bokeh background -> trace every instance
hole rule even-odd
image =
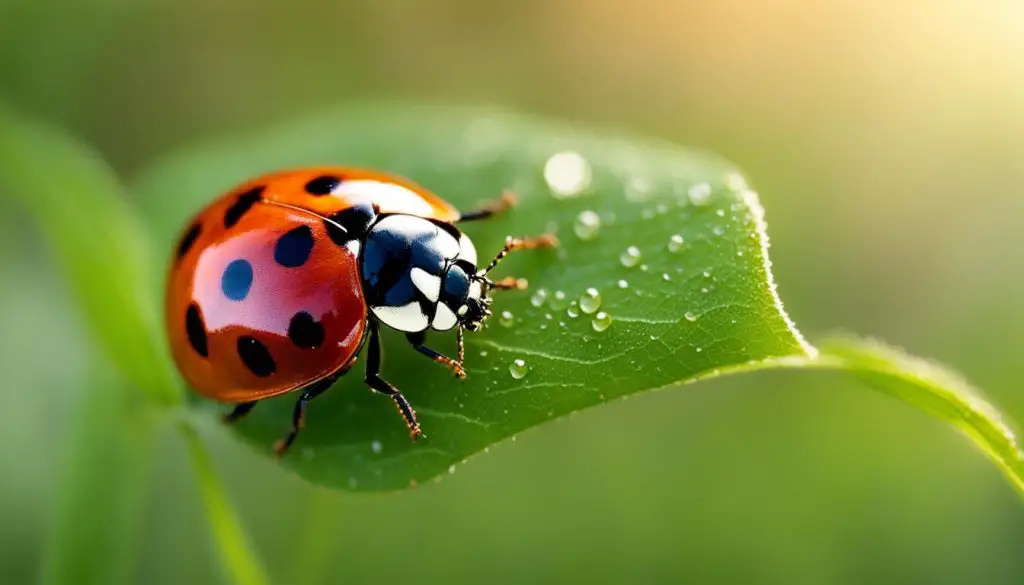
[[[174,145],[277,122],[352,99],[380,96],[491,104],[635,130],[720,152],[751,175],[768,210],[776,273],[791,315],[812,339],[838,328],[873,335],[958,367],[1014,418],[1023,422],[1024,250],[1024,4],[1015,0],[635,0],[412,1],[4,0],[0,3],[0,96],[89,140],[126,177]],[[395,497],[317,493],[220,433],[213,436],[218,465],[260,553],[281,583],[632,583],[985,585],[1024,584],[1024,507],[992,465],[947,427],[841,376],[787,372],[739,376],[637,397],[531,431],[475,459],[444,480]],[[16,209],[0,213],[0,583],[33,583],[45,548],[69,398],[79,391],[95,356],[69,297],[34,233]],[[221,579],[193,480],[179,440],[160,443],[135,580],[147,584],[216,583]]]

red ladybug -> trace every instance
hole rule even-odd
[[[236,405],[224,420],[231,423],[248,413],[259,400],[298,390],[300,394],[293,412],[291,431],[274,446],[278,455],[288,450],[303,424],[305,406],[350,369],[366,338],[370,339],[364,378],[370,388],[393,398],[414,440],[422,434],[414,411],[400,391],[380,376],[381,353],[378,331],[381,324],[403,331],[416,350],[464,378],[462,330],[477,330],[490,314],[491,290],[526,287],[521,279],[490,280],[487,275],[510,251],[556,245],[555,237],[507,238],[503,248],[490,263],[480,269],[474,244],[456,226],[462,222],[485,218],[514,205],[511,194],[465,214],[421,186],[398,177],[364,169],[318,166],[263,175],[237,187],[202,210],[185,229],[175,251],[167,286],[165,314],[174,360],[189,384],[202,396]],[[459,353],[456,360],[424,346],[427,330],[444,331],[457,329]]]

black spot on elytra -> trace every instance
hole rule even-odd
[[[325,332],[324,327],[321,323],[316,321],[310,313],[303,311],[294,315],[290,321],[288,332],[289,339],[297,346],[302,348],[311,349],[318,347],[322,344],[325,338]]]
[[[275,244],[274,253],[274,259],[280,265],[286,267],[300,267],[308,260],[314,244],[312,229],[306,225],[302,225],[291,230],[281,236]]]
[[[276,369],[276,365],[266,346],[261,342],[253,337],[249,336],[243,336],[238,338],[237,343],[237,351],[244,365],[255,375],[259,377],[267,377],[273,374]]]
[[[187,309],[185,317],[185,324],[187,336],[190,344],[196,353],[203,357],[208,357],[207,333],[203,319],[197,304],[193,302]]]
[[[201,224],[197,222],[192,225],[181,239],[177,251],[177,258],[180,259],[184,257],[190,250],[201,233],[202,229]]]
[[[253,272],[252,265],[247,261],[243,259],[237,259],[228,264],[222,275],[221,284],[223,294],[228,298],[235,301],[239,301],[244,300],[247,296],[251,287],[253,279]]]
[[[341,178],[334,176],[328,176],[327,175],[317,177],[307,182],[305,186],[305,191],[311,195],[318,196],[322,196],[331,194],[341,182]]]
[[[224,217],[224,222],[225,228],[232,228],[252,206],[259,201],[264,190],[264,186],[257,186],[238,196],[234,203],[226,210]]]
[[[335,244],[342,246],[352,239],[361,239],[366,235],[370,225],[379,212],[379,208],[369,203],[363,203],[346,208],[329,216],[324,222],[328,235]]]

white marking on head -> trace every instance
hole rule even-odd
[[[429,203],[414,191],[397,184],[371,180],[350,180],[341,182],[331,195],[335,197],[346,198],[365,199],[377,204],[384,213],[405,213],[414,215],[427,216],[431,215],[433,211]]]
[[[425,330],[429,325],[427,316],[422,311],[419,304],[416,301],[403,306],[395,307],[386,306],[374,307],[370,308],[377,318],[387,325],[395,329],[406,332],[417,332]]]
[[[459,243],[460,249],[459,258],[467,261],[475,267],[477,265],[478,257],[475,246],[466,234],[462,234]]]
[[[480,300],[482,295],[482,288],[480,282],[476,280],[472,280],[470,284],[468,294],[468,298]]]
[[[436,308],[436,312],[432,324],[432,328],[439,331],[445,331],[452,328],[456,325],[457,321],[456,315],[443,303],[439,303]]]
[[[467,313],[469,308],[468,305],[464,304],[457,309],[457,313],[459,316],[463,316]]]
[[[421,268],[415,266],[410,272],[410,277],[416,288],[422,292],[429,301],[436,302],[439,300],[441,284],[441,280],[438,276],[430,274]]]

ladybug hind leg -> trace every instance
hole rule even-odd
[[[373,390],[389,396],[395,403],[409,430],[411,438],[415,440],[420,437],[424,436],[418,422],[414,411],[409,403],[399,390],[380,376],[381,360],[381,352],[378,325],[375,319],[370,319],[368,324],[369,332],[369,341],[367,351],[367,359],[365,375],[365,382]]]

